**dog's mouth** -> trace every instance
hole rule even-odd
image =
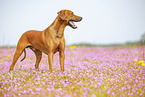
[[[78,28],[77,27],[74,22],[78,22],[73,20],[68,20],[68,22],[69,26],[73,28],[74,29]]]
[[[78,28],[77,27],[74,22],[79,22],[83,19],[82,18],[81,16],[79,20],[77,20],[69,19],[68,21],[68,25],[74,29]]]

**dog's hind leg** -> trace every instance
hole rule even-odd
[[[32,47],[29,48],[35,53],[36,57],[35,69],[38,69],[39,71],[39,64],[41,60],[42,56],[42,52],[40,51],[41,50],[35,49]]]
[[[30,45],[28,41],[27,41],[25,37],[22,36],[19,40],[17,46],[13,59],[13,61],[10,67],[9,72],[13,70],[15,64],[22,53],[26,47]]]
[[[22,53],[26,46],[22,45],[24,46],[18,45],[17,46],[13,59],[13,61],[10,67],[9,72],[13,70],[15,64]]]

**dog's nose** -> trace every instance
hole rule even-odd
[[[80,22],[82,19],[82,17],[80,17]]]

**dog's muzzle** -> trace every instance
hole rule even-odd
[[[83,19],[82,18],[81,16],[79,20],[74,20],[72,19],[68,20],[68,25],[74,29],[78,28],[77,27],[74,22],[79,22]]]

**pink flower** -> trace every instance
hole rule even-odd
[[[99,83],[98,81],[97,85],[101,85],[100,81]]]
[[[97,88],[97,85],[95,83],[94,87]]]
[[[110,94],[110,90],[109,91],[108,89],[107,94]]]
[[[39,91],[43,88],[36,88],[36,91]]]
[[[46,89],[49,91],[51,91],[51,89],[49,88]]]

